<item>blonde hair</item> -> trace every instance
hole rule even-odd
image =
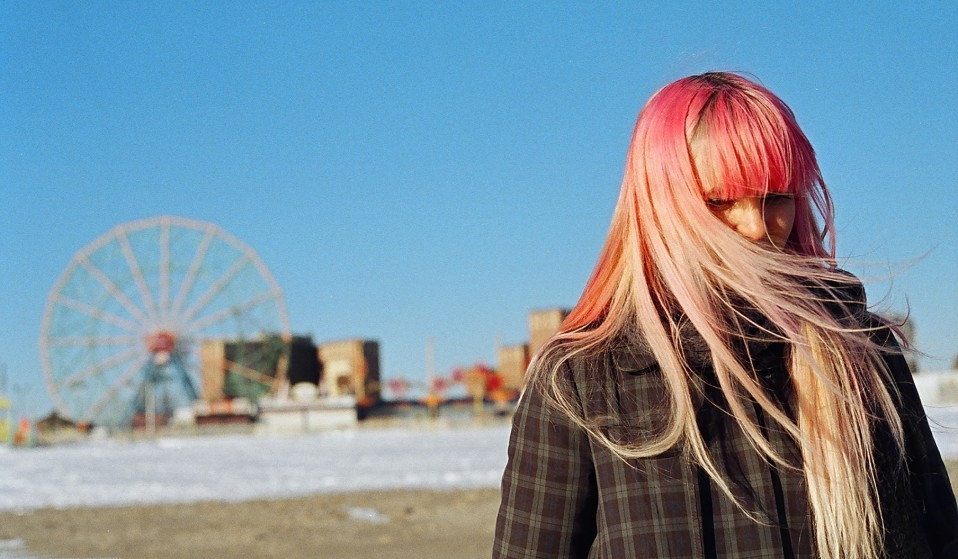
[[[835,269],[834,221],[832,204],[810,144],[786,104],[762,86],[734,73],[710,73],[678,80],[657,92],[642,110],[634,130],[621,189],[605,245],[581,297],[559,331],[532,361],[529,383],[594,438],[624,460],[654,456],[679,445],[744,512],[757,518],[734,494],[706,444],[696,422],[696,374],[684,358],[681,321],[689,323],[708,347],[717,382],[731,415],[758,454],[780,467],[803,469],[818,550],[824,558],[870,559],[880,554],[882,521],[877,492],[872,426],[876,418],[886,422],[900,449],[902,444],[902,428],[881,347],[872,342],[858,301],[850,301],[847,292],[861,290],[857,280]],[[637,336],[656,359],[669,395],[669,422],[662,431],[644,440],[625,440],[611,435],[598,418],[590,417],[560,373],[561,364],[579,354],[610,349],[617,339]],[[779,251],[741,238],[712,213],[703,192],[718,193],[725,199],[784,192],[795,196],[796,222],[784,247]],[[769,395],[738,344],[751,338],[785,342],[791,394],[786,404]],[[773,448],[758,422],[746,410],[756,404],[801,450],[802,464],[791,464]]]

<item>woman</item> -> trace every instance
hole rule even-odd
[[[495,541],[494,557],[595,558],[827,557],[844,559],[958,557],[958,511],[947,475],[901,352],[888,327],[865,310],[864,292],[857,279],[835,268],[834,212],[812,148],[788,107],[767,89],[737,74],[708,73],[675,81],[655,94],[641,112],[634,131],[620,194],[604,248],[584,292],[560,330],[534,358],[514,420]]]

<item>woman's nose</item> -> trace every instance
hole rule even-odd
[[[760,203],[753,199],[743,199],[739,201],[738,215],[734,225],[737,232],[746,238],[755,241],[760,241],[766,239],[768,235],[767,226],[764,213],[764,209]]]

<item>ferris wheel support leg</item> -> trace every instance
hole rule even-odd
[[[189,374],[187,368],[184,363],[181,356],[175,352],[170,357],[170,363],[176,370],[179,376],[183,386],[186,390],[191,402],[199,399],[200,397],[199,393],[193,380]]]
[[[145,413],[146,431],[152,436],[156,436],[156,405],[155,382],[148,380],[145,384]]]
[[[142,367],[143,374],[139,375],[140,381],[134,392],[135,396],[130,402],[128,416],[128,424],[130,428],[134,428],[134,420],[139,413],[143,413],[145,421],[149,422],[150,400],[155,398],[155,394],[158,374],[157,367],[151,358]],[[155,418],[155,408],[153,411]]]

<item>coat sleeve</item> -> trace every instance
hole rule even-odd
[[[885,358],[901,398],[901,416],[905,431],[907,462],[911,473],[913,488],[921,497],[927,537],[935,558],[945,559],[958,557],[958,507],[946,467],[934,438],[910,369],[902,354],[897,342],[889,330],[883,328],[877,332],[880,341],[889,351]]]
[[[558,559],[587,557],[596,533],[596,514],[597,492],[588,436],[562,413],[547,405],[538,389],[530,385],[520,399],[513,421],[508,453],[508,463],[503,476],[501,502],[497,520],[493,559],[531,558]]]

